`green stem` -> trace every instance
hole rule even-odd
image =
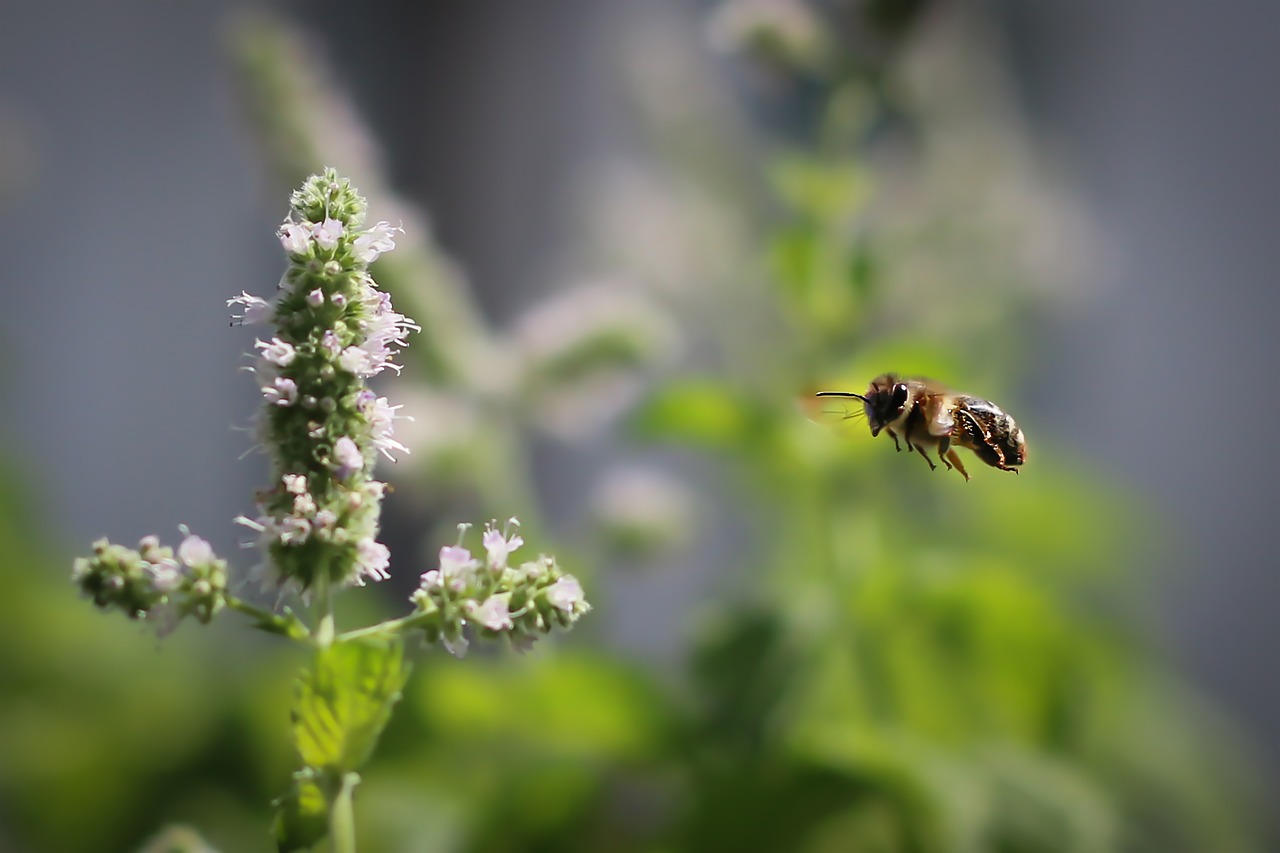
[[[314,611],[316,619],[316,627],[312,636],[318,646],[323,648],[332,644],[335,633],[335,628],[332,601],[332,588],[328,560],[324,560],[316,574],[317,582],[314,588]]]
[[[301,641],[309,640],[310,632],[306,625],[287,607],[283,613],[275,613],[227,594],[225,601],[228,608],[243,614],[253,619],[260,630]]]
[[[356,853],[356,843],[353,792],[360,779],[357,773],[352,772],[344,775],[341,788],[331,804],[330,811],[330,833],[333,853]]]
[[[400,618],[370,626],[345,632],[337,637],[337,641],[346,641],[366,636],[378,634],[394,634],[427,622],[439,614],[433,613],[416,612]]]

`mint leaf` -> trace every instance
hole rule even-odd
[[[306,766],[334,771],[340,774],[354,770],[364,762],[372,751],[409,674],[410,666],[404,659],[403,643],[399,638],[372,636],[337,642],[317,651],[312,667],[304,671],[299,681],[293,716],[293,733],[296,748]]]

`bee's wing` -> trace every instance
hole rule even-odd
[[[796,397],[797,406],[810,421],[838,430],[846,430],[865,421],[865,413],[862,400],[852,397],[815,396],[812,392]]]

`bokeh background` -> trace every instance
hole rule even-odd
[[[1280,189],[1280,6],[1261,0],[962,2],[482,2],[461,4],[7,2],[0,6],[0,376],[5,392],[3,594],[0,598],[0,850],[133,850],[168,824],[193,824],[220,850],[266,849],[267,801],[285,788],[290,652],[224,625],[156,641],[140,627],[99,617],[65,583],[71,559],[102,534],[124,543],[186,523],[230,554],[264,465],[245,452],[257,394],[240,368],[251,332],[227,326],[226,299],[242,290],[268,294],[283,265],[274,235],[291,185],[323,161],[350,173],[382,217],[405,221],[408,261],[387,270],[399,306],[441,331],[392,393],[415,410],[386,532],[403,578],[353,604],[352,619],[393,613],[454,522],[519,513],[532,543],[579,562],[597,608],[583,632],[529,658],[453,661],[430,651],[362,791],[368,850],[715,849],[916,850],[1265,850],[1270,789],[1280,753],[1274,481]],[[1032,438],[1031,462],[1018,480],[978,468],[970,485],[889,453],[887,443],[810,432],[786,393],[895,368],[935,371],[1009,406]]]

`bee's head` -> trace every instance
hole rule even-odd
[[[900,418],[910,403],[911,393],[907,384],[901,381],[893,374],[883,374],[872,381],[865,395],[851,392],[821,392],[816,396],[854,398],[862,401],[864,412],[873,437],[886,427]]]
[[[878,435],[881,430],[901,417],[909,404],[911,396],[909,386],[893,374],[883,374],[874,379],[870,384],[866,395],[862,397],[866,414],[873,437]]]

